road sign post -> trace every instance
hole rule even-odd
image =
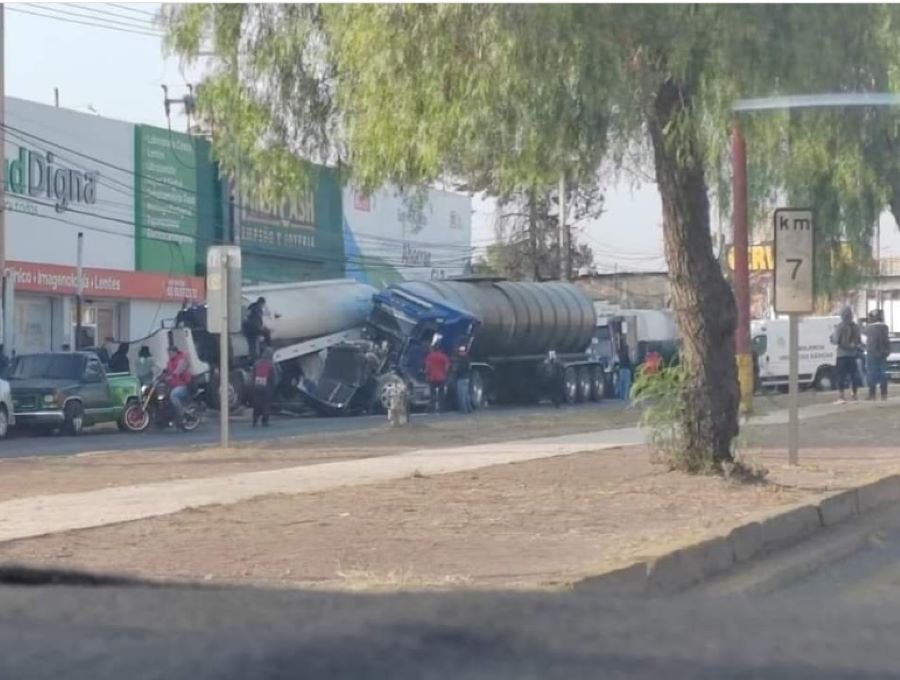
[[[226,449],[229,445],[229,375],[230,371],[229,334],[240,330],[241,318],[241,252],[238,246],[213,246],[208,249],[207,258],[207,287],[208,299],[207,330],[212,333],[219,333],[219,401],[221,446]]]
[[[775,293],[774,308],[777,313],[789,314],[789,407],[788,452],[789,464],[797,464],[799,443],[798,395],[798,351],[799,317],[814,310],[814,218],[812,210],[784,208],[774,211],[774,285]]]

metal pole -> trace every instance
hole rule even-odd
[[[6,268],[6,208],[5,204],[6,184],[8,180],[5,147],[6,138],[5,129],[5,5],[0,2],[0,155],[3,159],[0,180],[0,292],[5,291],[6,286],[15,284],[7,277]],[[8,296],[3,295],[3,314],[2,340],[6,353],[10,352],[11,330],[6,322],[14,316],[5,307]]]
[[[570,280],[570,272],[568,263],[569,247],[566,220],[566,181],[565,172],[563,171],[560,176],[559,191],[559,238],[560,260],[560,281],[566,281]]]
[[[222,256],[222,283],[221,287],[222,305],[222,323],[220,331],[220,343],[219,348],[220,354],[219,365],[220,433],[221,445],[224,449],[229,447],[229,404],[228,393],[230,366],[228,346],[229,338],[228,295],[229,281],[228,258],[226,254]]]
[[[59,96],[59,89],[58,87],[54,87],[54,104],[56,108],[59,108],[60,103]]]
[[[75,337],[73,345],[75,352],[80,349],[82,330],[82,308],[83,286],[83,232],[78,232],[77,237],[76,274],[76,320]]]
[[[736,120],[732,132],[732,155],[733,245],[734,261],[733,284],[734,295],[737,308],[737,325],[735,335],[735,350],[739,377],[741,411],[745,414],[752,412],[753,387],[753,366],[750,345],[750,297],[749,293],[748,232],[746,145]]]
[[[789,318],[789,406],[788,439],[788,463],[795,466],[798,462],[799,425],[798,420],[798,399],[799,395],[798,382],[798,335],[799,315],[790,313]]]

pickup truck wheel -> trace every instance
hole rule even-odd
[[[5,405],[0,405],[0,439],[5,439],[7,436],[9,428],[9,417],[7,409]]]
[[[80,403],[74,402],[70,402],[65,408],[65,418],[63,430],[66,434],[73,436],[77,436],[83,431],[84,423],[84,415],[83,408]]]

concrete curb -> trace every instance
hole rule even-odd
[[[793,546],[811,538],[825,529],[853,520],[891,504],[900,502],[900,475],[894,474],[862,486],[830,495],[815,503],[799,506],[760,521],[754,521],[734,528],[726,536],[716,537],[613,571],[581,579],[573,584],[573,589],[580,591],[602,591],[633,594],[667,594],[681,591],[726,573],[733,568],[765,555]]]

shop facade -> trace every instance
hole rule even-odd
[[[13,311],[4,330],[8,353],[60,350],[76,347],[76,278],[80,233],[82,258],[82,335],[77,346],[95,346],[112,337],[116,342],[135,342],[148,335],[177,313],[184,298],[204,298],[203,279],[197,275],[196,249],[188,249],[189,264],[183,267],[159,262],[159,271],[137,267],[142,233],[137,227],[137,211],[146,206],[145,195],[153,191],[135,164],[137,138],[135,125],[7,97],[6,176],[7,271],[13,284]],[[177,246],[166,246],[176,264],[185,260]],[[178,206],[183,213],[193,210]]]

